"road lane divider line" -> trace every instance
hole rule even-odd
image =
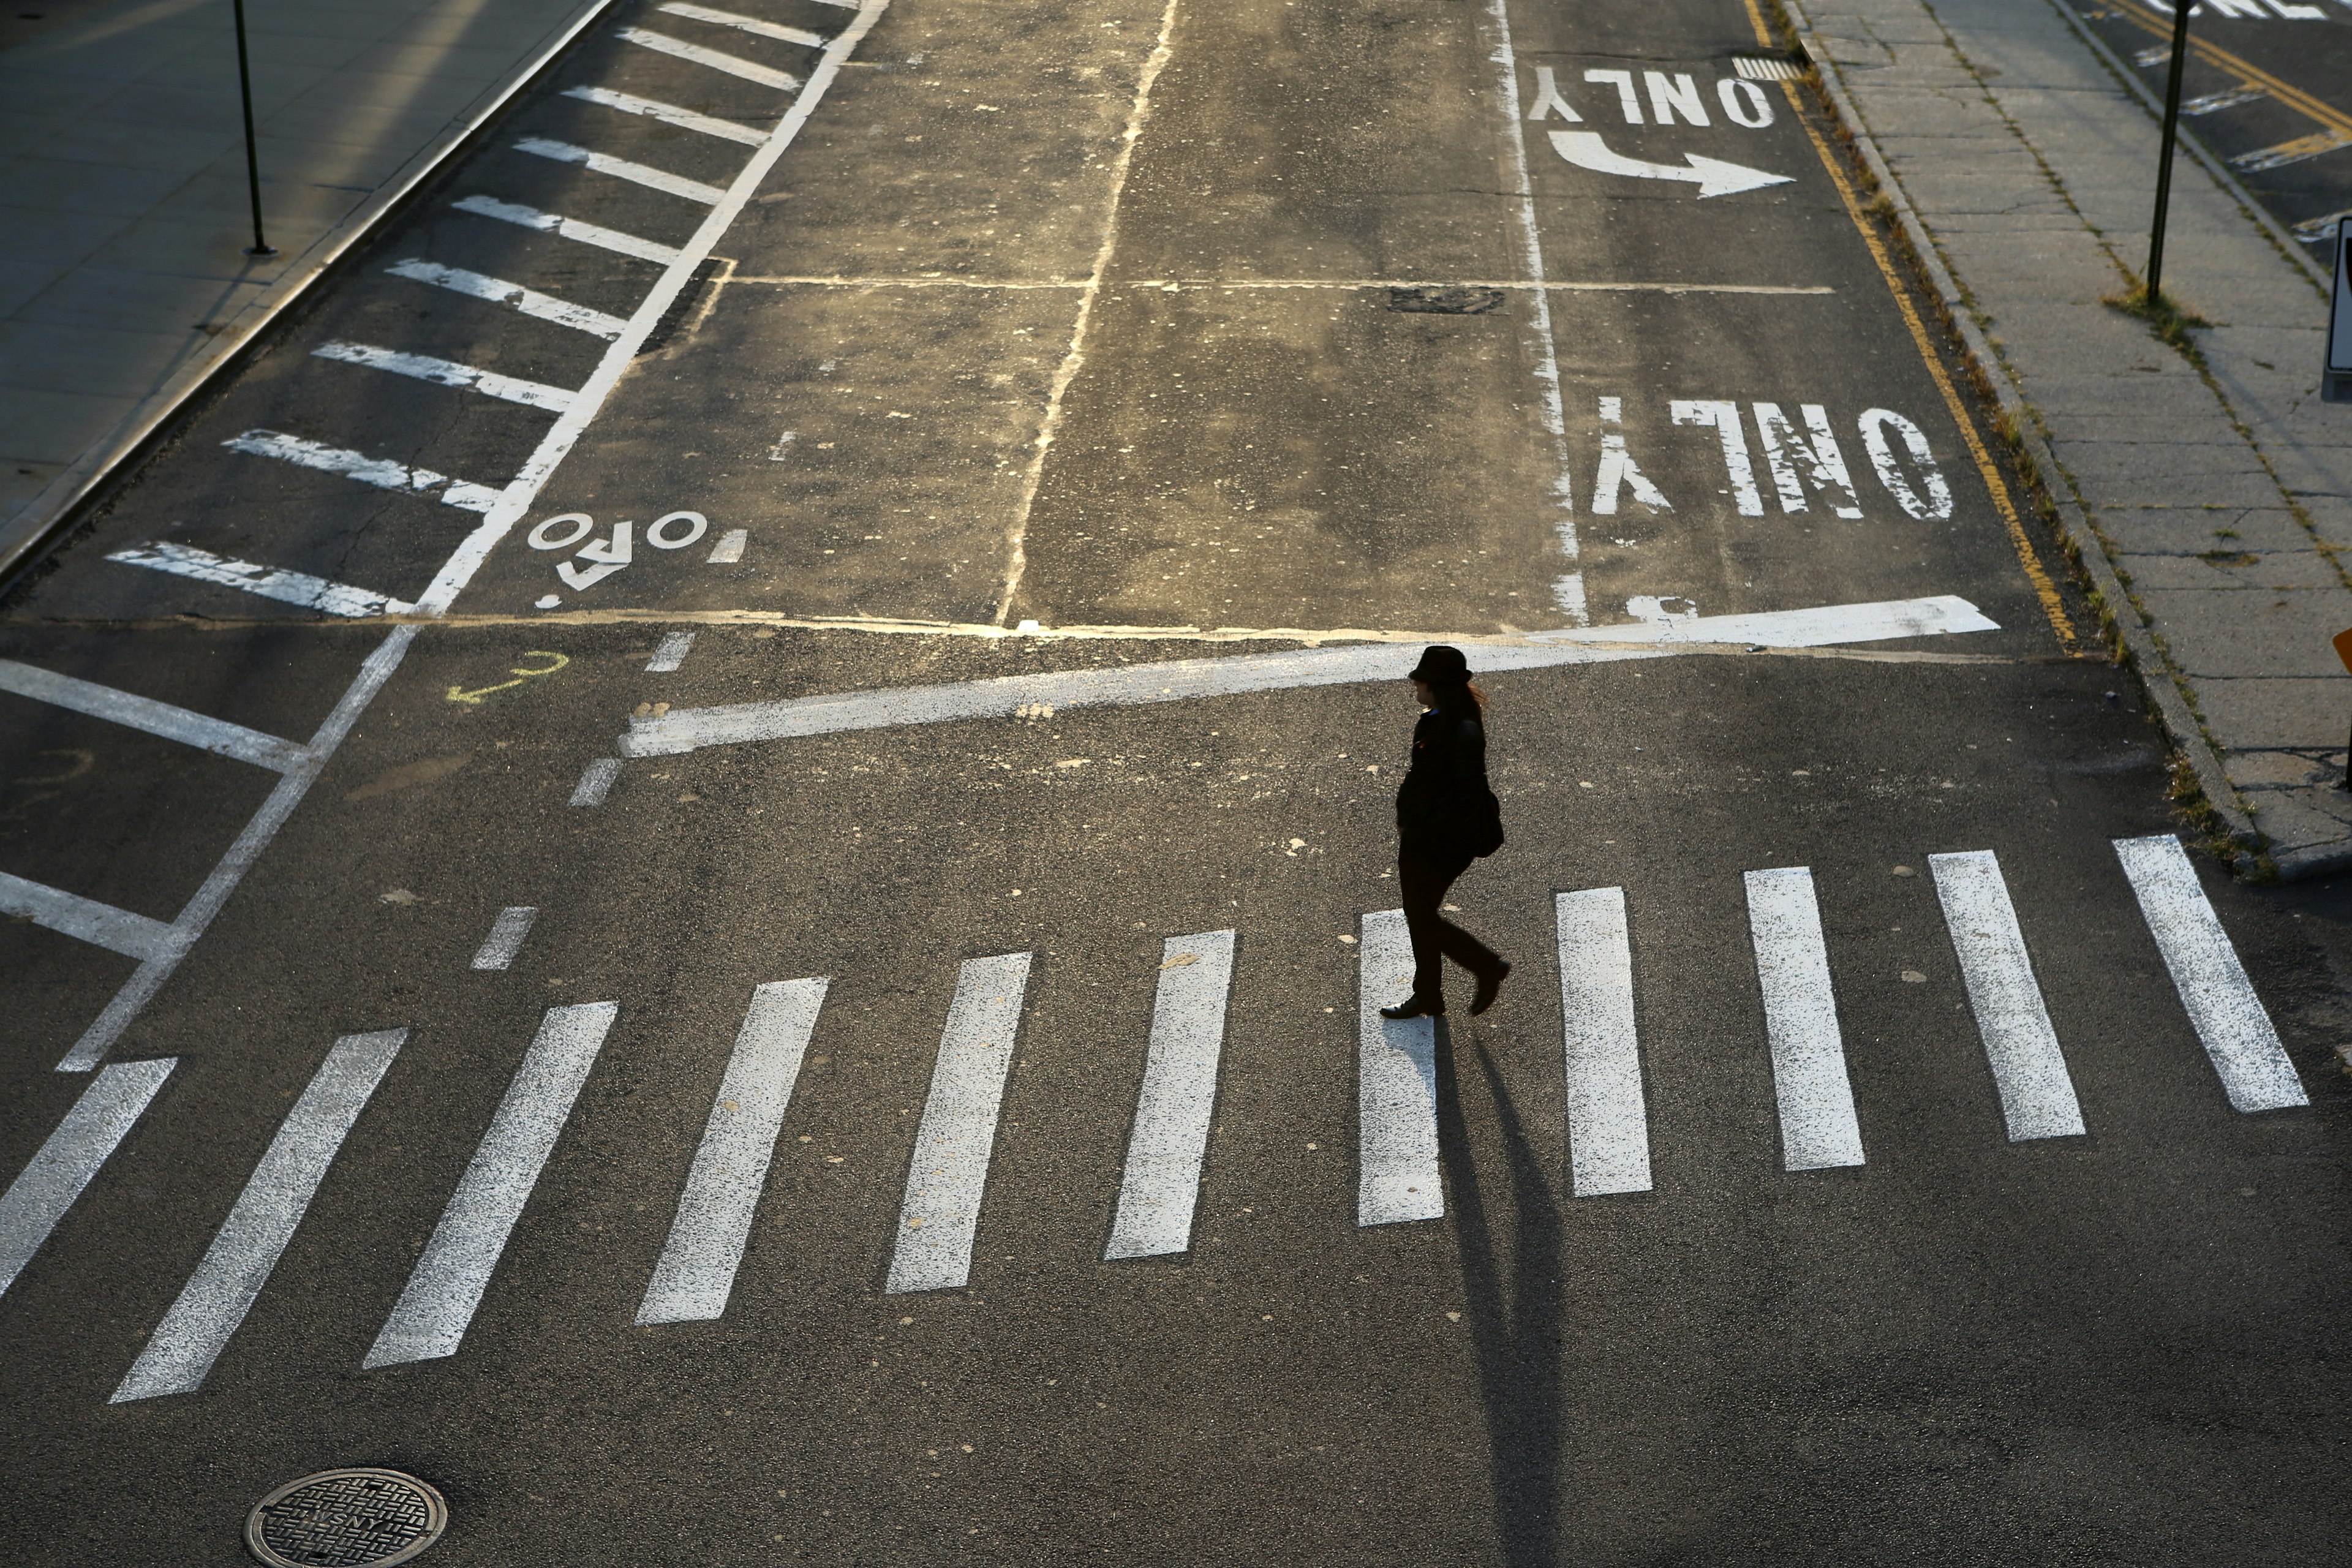
[[[300,744],[176,706],[9,659],[0,658],[0,689],[281,773],[290,771],[303,761],[306,749]]]
[[[634,719],[616,746],[625,759],[672,754],[706,747],[862,730],[1013,716],[1021,708],[1154,704],[1244,693],[1402,679],[1403,652],[1384,643],[1114,667],[693,709]],[[2000,629],[1966,600],[1946,595],[1921,599],[1572,629],[1530,637],[1510,645],[1482,641],[1477,657],[1482,673],[1670,656],[1724,647],[1801,647]]]
[[[414,606],[383,595],[307,574],[225,557],[189,545],[151,542],[110,552],[105,560],[155,570],[341,616],[363,618],[410,613]]]
[[[1121,207],[1136,147],[1150,112],[1151,94],[1171,57],[1177,0],[1166,0],[1155,45],[1140,70],[1119,145],[1110,168],[1101,237],[1080,294],[1065,354],[1056,367],[1024,469],[1006,537],[1005,574],[992,619],[1001,625],[1010,620],[1026,570],[1025,535],[1045,466],[1060,431],[1067,391],[1085,365],[1092,321],[1119,237]]]
[[[436,616],[446,611],[499,542],[518,525],[543,487],[593,421],[632,362],[823,100],[847,57],[880,18],[889,0],[865,0],[852,22],[825,47],[805,86],[772,131],[763,134],[735,126],[751,138],[756,149],[728,185],[724,198],[709,214],[643,300],[565,413],[559,416],[483,521],[450,556],[416,603],[421,610]],[[575,97],[603,90],[580,89]]]
[[[670,0],[656,7],[661,13],[735,29],[784,42],[813,47],[821,47],[827,42],[824,36],[795,27],[677,0]]]
[[[588,763],[570,798],[569,805],[575,807],[601,806],[619,775],[623,763],[619,758],[598,758]]]
[[[143,963],[170,952],[175,936],[171,925],[134,912],[0,871],[0,913],[28,920],[44,928]]]
[[[99,1073],[0,1198],[0,1295],[5,1295],[147,1107],[175,1066],[175,1057],[113,1064]]]
[[[1572,1193],[1578,1196],[1650,1192],[1653,1183],[1643,1078],[1637,1040],[1632,958],[1623,889],[1603,888],[1555,895],[1556,932],[1565,1030],[1565,1070]]]
[[[831,982],[821,977],[758,985],[719,1089],[667,1238],[635,1320],[638,1325],[718,1320],[726,1310],[806,1047]]]
[[[1435,1020],[1428,1016],[1398,1021],[1382,1017],[1380,1008],[1402,1004],[1412,993],[1414,963],[1403,910],[1394,910],[1364,914],[1360,927],[1359,1134],[1359,1227],[1443,1218],[1444,1201],[1439,1162],[1435,1077]]]
[[[1748,871],[1745,876],[1752,942],[1767,1026],[1786,1170],[1795,1172],[1863,1165],[1864,1152],[1837,1016],[1832,985],[1811,873],[1806,867]]]
[[[583,86],[565,89],[565,96],[625,113],[646,118],[741,144],[758,146],[765,141],[768,134],[750,126],[708,115],[671,104],[601,88]]]
[[[355,678],[311,738],[299,764],[287,772],[177,916],[159,950],[147,955],[63,1059],[58,1071],[87,1071],[95,1068],[198,939],[302,798],[372,700],[397,667],[418,629],[415,625],[399,625],[367,656]]]
[[[1171,292],[1199,290],[1242,292],[1255,290],[1372,290],[1483,289],[1561,292],[1640,292],[1784,296],[1834,296],[1838,289],[1830,286],[1650,281],[1385,279],[1236,279],[1187,278],[1122,279],[1117,288]],[[824,286],[866,289],[899,287],[1020,290],[1083,290],[1085,279],[1024,279],[944,275],[738,274],[730,276],[730,282],[781,286]]]
[[[572,395],[566,390],[436,357],[404,353],[370,345],[336,341],[313,349],[313,356],[394,374],[444,386],[475,391],[497,399],[559,414],[568,407]]]
[[[1184,1253],[1188,1250],[1214,1108],[1236,933],[1228,930],[1166,938],[1157,981],[1148,1053],[1112,1231],[1104,1254],[1106,1261]]]
[[[385,268],[388,274],[513,307],[521,314],[610,340],[618,338],[627,326],[626,321],[503,279],[418,258],[406,258]]]
[[[536,907],[516,906],[502,909],[471,962],[470,968],[478,972],[503,972],[510,967],[534,924],[539,911]]]
[[[1517,61],[1507,0],[1490,0],[1486,11],[1495,46],[1488,58],[1496,68],[1497,101],[1509,132],[1505,142],[1510,156],[1510,176],[1520,263],[1527,282],[1537,286],[1523,340],[1534,361],[1540,420],[1549,442],[1549,466],[1554,475],[1549,521],[1567,570],[1553,584],[1554,602],[1576,626],[1589,624],[1590,616],[1580,567],[1580,551],[1574,514],[1573,485],[1549,291],[1542,287],[1547,278],[1522,114]]]
[[[1032,955],[1025,952],[965,961],[935,1061],[927,1104],[917,1133],[885,1289],[888,1294],[961,1287],[967,1282],[1005,1082],[1012,1064]]]
[[[1983,1046],[1991,1068],[2010,1142],[2083,1135],[2086,1130],[2072,1079],[2044,1002],[2003,876],[1993,851],[1930,854],[1927,860]]]
[[[493,507],[502,492],[488,487],[463,482],[436,471],[385,459],[266,429],[252,429],[221,443],[226,448],[343,477],[373,487],[435,500],[463,510],[486,512]]]
[[[614,1002],[548,1008],[537,1035],[388,1320],[362,1363],[365,1370],[454,1355],[488,1289],[492,1275],[619,1009]]]
[[[695,640],[697,635],[692,629],[667,632],[645,669],[646,673],[671,673],[680,668]]]
[[[2236,1110],[2252,1112],[2306,1105],[2309,1100],[2268,1015],[2177,836],[2158,835],[2112,842],[2180,1000]]]
[[[615,35],[622,39],[647,49],[726,73],[754,83],[787,92],[799,90],[801,80],[791,74],[663,34],[632,26],[623,26]]]
[[[281,1124],[195,1270],[110,1400],[114,1404],[197,1390],[268,1282],[352,1128],[390,1068],[410,1031],[401,1028],[346,1037],[338,1040]]]
[[[552,161],[582,164],[593,172],[616,178],[707,205],[715,205],[725,195],[719,188],[659,169],[562,142],[530,135],[514,143],[515,150]]]
[[[481,195],[465,196],[451,204],[454,209],[583,243],[664,267],[675,261],[679,254],[675,248],[604,226]]]

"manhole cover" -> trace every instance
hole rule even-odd
[[[447,1510],[440,1493],[425,1482],[394,1470],[356,1467],[317,1473],[279,1488],[256,1506],[246,1523],[246,1543],[257,1558],[272,1568],[372,1568],[407,1562],[434,1542],[446,1527]]]

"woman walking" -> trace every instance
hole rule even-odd
[[[1444,919],[1441,910],[1447,889],[1475,858],[1492,854],[1503,842],[1498,804],[1487,784],[1485,766],[1484,700],[1459,649],[1440,644],[1427,647],[1409,679],[1424,710],[1414,729],[1409,769],[1397,795],[1398,868],[1402,899],[1415,962],[1412,994],[1401,1005],[1381,1008],[1382,1016],[1396,1019],[1444,1015],[1443,959],[1452,957],[1477,979],[1470,1014],[1486,1012],[1512,967],[1470,933]]]

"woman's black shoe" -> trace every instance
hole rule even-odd
[[[1512,965],[1506,962],[1488,973],[1479,976],[1469,1012],[1474,1016],[1482,1014],[1489,1008],[1496,999],[1500,985],[1512,971]]]
[[[1416,994],[1411,996],[1402,1005],[1380,1008],[1381,1016],[1392,1020],[1405,1020],[1422,1016],[1442,1016],[1445,1009],[1442,999],[1427,999]]]

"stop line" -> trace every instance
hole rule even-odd
[[[457,1354],[621,1009],[604,1002],[550,1007],[363,1364],[382,1368]],[[814,976],[759,985],[723,1072],[635,1321],[641,1325],[716,1320],[727,1310],[773,1155],[831,981]],[[996,1138],[1027,1013],[1032,954],[1024,951],[966,960],[948,1006],[890,1238],[886,1295],[969,1285]],[[341,1039],[281,1126],[199,1266],[113,1395],[120,1402],[200,1387],[260,1291],[408,1032],[404,1027]],[[1238,932],[1226,929],[1165,939],[1106,1264],[1187,1253],[1212,1142]],[[1650,1104],[1636,1024],[1634,956],[1623,887],[1560,892],[1554,908],[1570,1194],[1580,1199],[1654,1191],[1649,1128],[1674,1109]],[[1744,874],[1750,936],[1784,1169],[1794,1174],[1862,1165],[1868,1159],[1840,1026],[1840,1009],[1811,868],[1781,866]],[[1442,1218],[1447,1213],[1438,1117],[1444,1055],[1436,1020],[1381,1016],[1411,989],[1412,959],[1401,910],[1366,912],[1355,942],[1358,976],[1358,1226],[1370,1228]],[[2086,1123],[1995,853],[1979,849],[1927,858],[2011,1143],[2084,1135]],[[2307,1104],[2291,1061],[2178,838],[2117,839],[2113,848],[2190,1023],[2233,1109],[2252,1113]],[[161,1089],[172,1061],[117,1064],[101,1074],[0,1201],[0,1294],[20,1273]]]

